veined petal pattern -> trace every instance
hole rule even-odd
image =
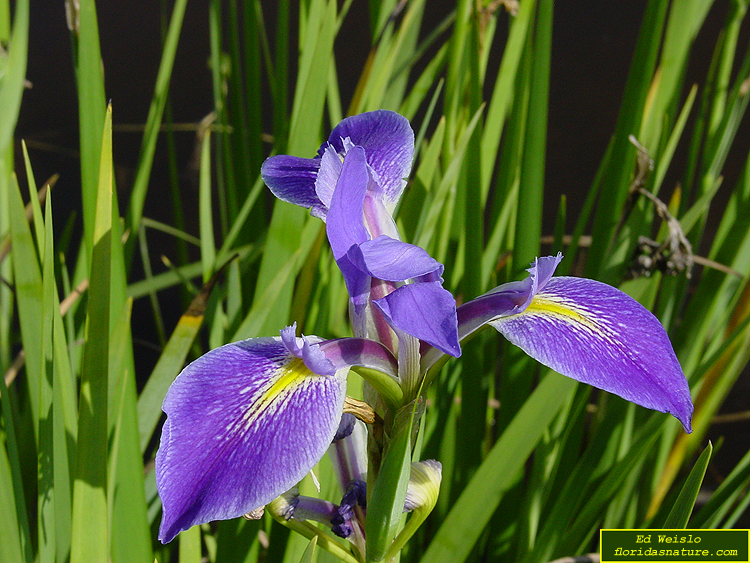
[[[489,323],[509,340],[537,360],[564,375],[613,393],[642,406],[674,415],[689,433],[691,429],[692,404],[689,388],[666,332],[652,313],[620,290],[594,280],[568,277],[555,277],[550,280],[521,313],[497,318]]]
[[[325,453],[339,425],[345,394],[347,368],[340,369],[332,376],[315,374],[308,369],[302,359],[292,356],[280,338],[257,338],[222,346],[206,354],[185,368],[172,385],[164,402],[163,409],[167,415],[156,460],[156,479],[164,510],[159,539],[166,543],[178,533],[195,524],[213,520],[234,518],[266,504],[301,480]]]
[[[342,155],[345,151],[344,141],[348,138],[353,145],[360,146],[366,151],[368,163],[375,172],[377,181],[384,191],[384,201],[391,213],[401,196],[411,169],[414,153],[414,134],[408,120],[397,113],[387,110],[378,110],[349,117],[341,121],[332,131],[329,137],[329,142]],[[318,152],[321,157],[325,149],[325,144]]]

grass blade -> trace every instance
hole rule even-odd
[[[104,126],[104,114],[106,107],[103,73],[96,8],[94,0],[80,0],[77,16],[79,23],[72,36],[76,58],[77,82],[79,110],[79,126],[81,165],[81,179],[83,220],[85,233],[85,245],[87,260],[91,259],[93,247],[103,130]]]
[[[127,223],[130,228],[135,231],[139,229],[155,152],[158,135],[168,95],[168,90],[184,15],[186,8],[187,0],[176,0],[164,45],[164,49],[156,81],[154,93],[148,115],[137,168],[136,178],[134,182],[130,204]]]
[[[12,141],[20,109],[22,95],[25,87],[27,60],[29,25],[29,0],[19,0],[15,5],[15,13],[10,44],[8,47],[7,58],[4,62],[4,75],[2,79],[0,90],[0,154],[4,154]]]
[[[113,174],[111,144],[111,108],[107,111],[101,150],[101,170],[96,206],[96,223],[94,232],[86,331],[87,336],[84,348],[80,396],[77,457],[73,499],[71,563],[107,563],[109,559],[108,509],[106,496],[107,484],[107,456],[102,453],[108,451],[108,380],[109,376],[110,292],[112,241]]]
[[[22,494],[15,494],[15,482],[8,458],[5,453],[7,436],[4,432],[0,432],[0,445],[2,449],[0,453],[0,525],[4,531],[3,540],[0,544],[0,560],[9,563],[20,563],[32,560],[28,532],[23,536],[19,527],[19,523],[27,522],[25,514],[18,514],[19,505],[25,508]],[[7,391],[3,381],[0,385],[3,398],[3,412],[7,421],[8,415],[4,405],[10,402],[6,399]],[[24,548],[26,553],[24,558]]]
[[[667,518],[662,527],[664,529],[682,529],[686,528],[707,469],[713,448],[710,442],[709,442],[694,466],[687,478]]]
[[[53,398],[54,392],[55,354],[53,339],[54,316],[59,307],[54,271],[54,254],[51,203],[50,193],[46,201],[46,212],[44,224],[39,223],[38,227],[47,231],[38,242],[44,243],[43,254],[43,294],[42,335],[41,348],[43,367],[40,379],[39,395],[40,407],[38,460],[38,513],[37,520],[40,563],[54,563],[57,555],[56,539],[57,487],[64,488],[70,487],[68,482],[55,484],[55,437],[56,439]],[[32,201],[35,196],[31,188]],[[37,220],[41,221],[41,211]]]
[[[0,405],[4,424],[0,431],[0,463],[0,521],[7,532],[9,540],[0,542],[0,560],[11,562],[32,561],[32,546],[28,515],[25,502],[18,446],[16,436],[15,422],[8,390],[4,378],[0,376]]]
[[[203,269],[203,283],[207,283],[215,269],[216,251],[213,228],[211,193],[211,138],[210,129],[207,128],[203,133],[201,145],[199,192],[201,260]]]
[[[549,85],[551,53],[552,20],[553,4],[551,0],[538,0],[537,9],[532,42],[527,43],[533,50],[532,64],[530,69],[528,111],[522,156],[520,183],[523,191],[518,200],[517,216],[513,252],[513,273],[522,272],[539,254],[541,237],[544,182]]]
[[[305,30],[290,128],[288,154],[306,156],[313,154],[318,145],[327,84],[328,66],[331,60],[336,21],[336,2],[329,0],[315,0],[311,4]],[[301,245],[300,233],[304,224],[305,211],[282,201],[276,201],[269,228],[264,255],[261,264],[254,296],[257,303],[279,272]],[[293,285],[291,279],[285,282],[274,306],[260,330],[261,334],[273,334],[288,321]],[[300,261],[304,260],[306,256],[301,256]]]
[[[576,386],[575,382],[557,374],[549,374],[540,384],[525,403],[494,446],[445,519],[421,561],[425,563],[460,563],[466,559],[505,492],[545,431]],[[481,511],[476,510],[476,506],[483,506]]]
[[[37,259],[37,251],[33,242],[30,228],[26,216],[17,182],[14,175],[11,182],[11,191],[9,199],[9,210],[14,272],[14,281],[21,334],[25,347],[27,381],[34,427],[34,436],[38,439],[39,403],[39,393],[42,368],[42,352],[41,348],[42,332],[41,321],[43,312],[43,295],[42,278]]]

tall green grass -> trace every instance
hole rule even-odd
[[[542,206],[559,209],[553,247],[565,251],[564,272],[580,264],[587,275],[620,287],[655,312],[669,332],[692,389],[696,408],[692,435],[684,435],[676,421],[586,388],[521,358],[492,335],[479,335],[465,346],[463,358],[447,363],[427,391],[428,405],[415,457],[439,459],[444,466],[441,493],[436,509],[400,555],[401,560],[454,563],[467,560],[539,562],[595,551],[599,528],[734,527],[749,501],[750,454],[745,455],[704,507],[693,506],[712,451],[705,441],[712,419],[749,361],[750,345],[750,161],[737,134],[749,100],[750,51],[740,34],[748,3],[734,0],[716,37],[711,65],[694,83],[686,81],[695,41],[714,3],[703,0],[650,0],[645,10],[612,138],[581,210],[544,194],[548,111],[557,102],[549,94],[554,8],[552,0],[522,0],[513,16],[498,3],[463,1],[432,30],[425,26],[426,1],[369,0],[369,22],[356,22],[372,46],[359,76],[339,76],[334,43],[352,3],[329,0],[278,1],[272,20],[266,3],[211,0],[203,8],[210,38],[215,115],[200,130],[199,226],[164,225],[153,220],[145,204],[162,123],[170,124],[169,86],[187,2],[177,0],[170,11],[157,82],[141,86],[154,92],[133,184],[118,188],[131,194],[127,207],[115,197],[110,113],[105,104],[100,39],[94,0],[81,0],[72,58],[78,86],[82,212],[80,240],[56,239],[53,224],[54,192],[40,204],[31,160],[15,135],[27,65],[29,1],[10,2],[0,0],[0,40],[8,51],[0,60],[0,395],[0,562],[331,561],[348,546],[321,532],[293,533],[271,519],[227,521],[193,528],[167,547],[155,541],[161,511],[152,466],[165,390],[187,361],[210,348],[241,338],[273,334],[295,319],[305,333],[334,338],[348,334],[346,289],[325,242],[321,223],[280,200],[271,206],[258,172],[268,152],[310,157],[341,116],[381,108],[399,111],[413,122],[419,155],[396,219],[403,235],[446,265],[446,285],[464,301],[518,276],[532,258],[551,249],[543,244]],[[164,326],[161,356],[150,374],[138,373],[129,317],[133,299],[151,298],[157,334],[164,289],[194,296],[176,326]],[[666,204],[697,255],[693,272],[652,270],[649,277],[629,278],[642,235],[664,243],[673,233],[640,188]],[[149,262],[147,230],[152,228],[197,248],[161,272],[135,276],[135,262]],[[323,499],[340,497],[328,460],[316,469]],[[742,160],[740,178],[730,182],[723,178],[729,154]],[[341,97],[344,83],[357,82],[352,100]],[[404,441],[401,462],[409,461],[413,444]],[[505,46],[500,60],[489,49],[497,40]],[[180,193],[174,194],[172,211],[181,218]],[[308,478],[301,491],[318,495]],[[678,146],[687,147],[684,159],[675,161]],[[352,375],[349,394],[361,388]]]

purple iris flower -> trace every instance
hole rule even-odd
[[[402,194],[412,163],[414,151],[414,135],[407,119],[394,112],[381,110],[344,119],[331,133],[314,158],[307,159],[283,155],[270,158],[263,164],[261,174],[272,192],[281,199],[311,209],[312,214],[325,220],[327,233],[334,257],[342,272],[350,295],[352,322],[356,336],[375,337],[389,345],[388,327],[424,341],[453,356],[460,356],[454,298],[442,285],[443,266],[421,248],[401,241],[392,213]]]
[[[340,427],[349,368],[360,366],[381,379],[368,380],[393,409],[414,401],[424,375],[445,355],[460,356],[460,341],[486,324],[493,327],[535,359],[566,376],[616,394],[639,405],[673,414],[689,433],[692,407],[689,388],[664,329],[652,314],[620,290],[592,280],[552,276],[562,256],[540,258],[531,266],[527,279],[503,285],[457,308],[453,297],[442,286],[443,266],[418,247],[401,241],[391,215],[404,189],[413,156],[413,133],[407,120],[396,113],[382,110],[344,119],[312,160],[280,155],[266,160],[261,171],[265,182],[279,198],[311,209],[312,214],[324,220],[333,255],[346,280],[355,337],[333,340],[295,336],[295,325],[282,330],[280,337],[251,339],[215,348],[186,367],[169,389],[162,408],[167,415],[156,460],[156,479],[164,511],[158,539],[165,543],[190,526],[214,520],[235,518],[264,506],[295,486],[328,450]],[[362,502],[345,497],[338,507],[326,502],[321,518],[342,529],[366,511]],[[330,449],[349,468],[340,475],[343,484],[361,481],[364,462],[343,443]],[[318,504],[304,501],[309,513]]]
[[[323,456],[334,438],[341,419],[346,389],[346,375],[353,364],[395,375],[397,362],[380,343],[354,338],[326,341],[313,337],[294,337],[295,326],[281,330],[281,337],[251,339],[222,346],[207,353],[185,368],[169,389],[162,407],[167,415],[156,460],[156,479],[164,511],[158,539],[166,543],[178,533],[196,524],[241,516],[267,504],[300,481]]]

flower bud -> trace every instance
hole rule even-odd
[[[436,504],[439,492],[442,475],[442,466],[437,460],[427,460],[420,462],[415,462],[411,464],[411,470],[404,505],[404,513],[418,509],[425,509],[428,514]]]

